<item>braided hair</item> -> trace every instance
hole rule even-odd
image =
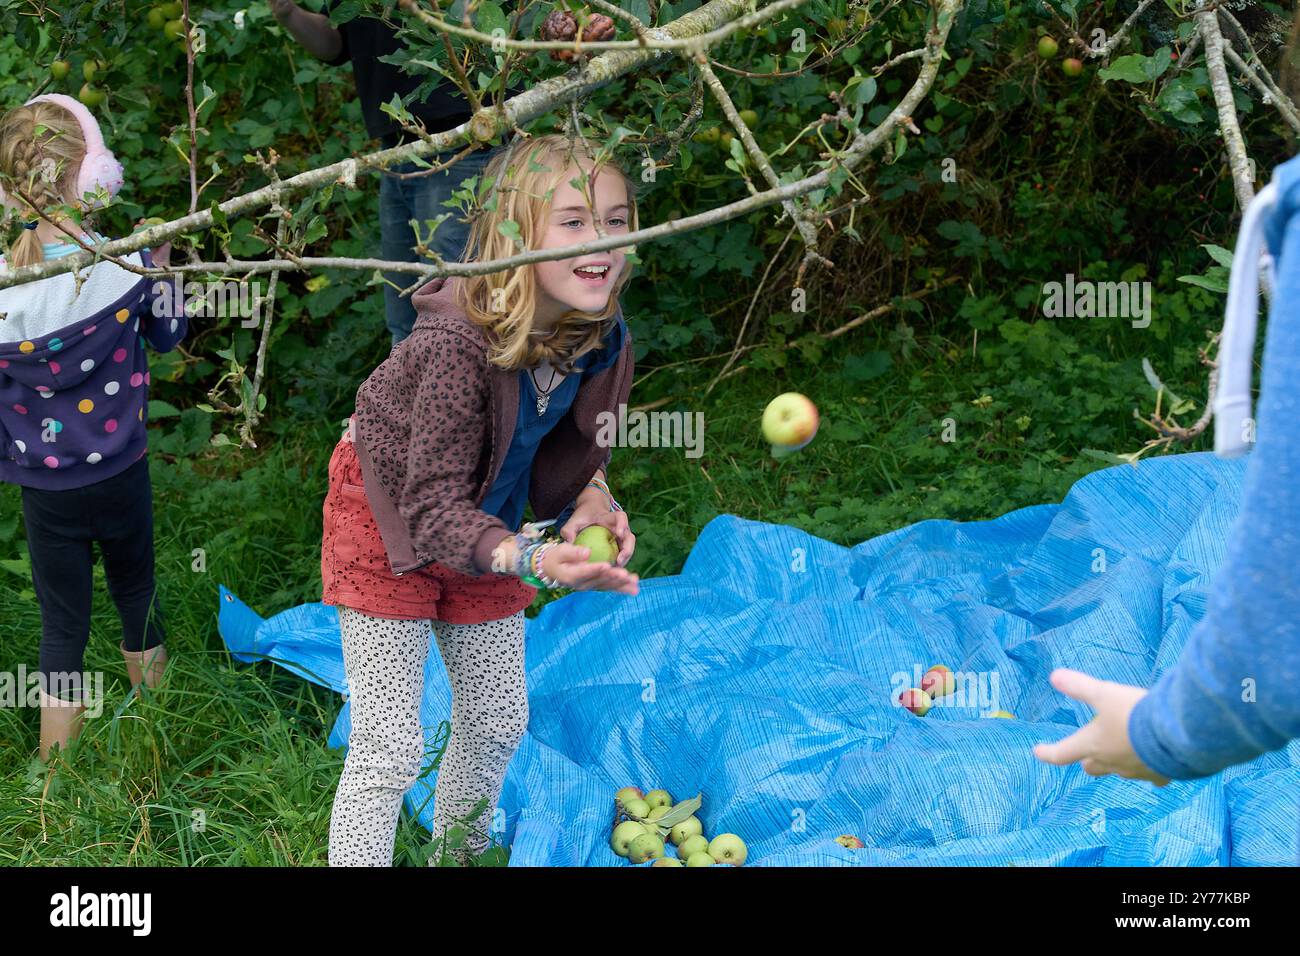
[[[0,179],[10,208],[6,210],[6,222],[14,212],[25,223],[38,220],[37,210],[56,219],[55,207],[74,204],[75,184],[87,149],[77,118],[59,104],[42,101],[8,110],[0,119]],[[44,260],[42,245],[34,229],[24,228],[8,248],[6,256],[8,267],[17,268]],[[19,192],[31,198],[31,204],[20,197]]]

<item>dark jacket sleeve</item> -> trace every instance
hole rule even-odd
[[[345,26],[335,26],[340,34],[342,43],[340,51],[334,58],[320,60],[328,65],[335,66],[342,66],[351,61],[351,54],[348,39],[348,31]],[[320,12],[329,18],[333,9],[336,5],[332,0],[326,0]]]
[[[478,509],[470,498],[491,413],[490,392],[485,356],[467,340],[447,334],[430,336],[430,348],[405,351],[409,375],[419,383],[411,405],[411,432],[404,483],[397,504],[415,549],[464,574],[478,576],[490,570],[490,550],[513,532],[497,517]]]
[[[170,351],[183,340],[187,332],[188,317],[183,306],[183,277],[178,274],[171,279],[151,278],[147,281],[147,293],[135,310],[140,323],[140,333],[155,350],[161,353]],[[149,268],[155,267],[149,250],[144,250],[141,255],[143,264]]]

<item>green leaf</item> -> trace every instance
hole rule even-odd
[[[1083,448],[1080,453],[1087,457],[1099,460],[1104,461],[1110,464],[1134,464],[1135,462],[1131,455],[1119,455],[1115,453],[1091,448]]]
[[[1178,277],[1178,281],[1203,288],[1213,292],[1226,294],[1228,290],[1227,280],[1208,274],[1206,275],[1190,275]]]
[[[506,16],[499,5],[491,0],[482,0],[477,5],[474,12],[474,23],[479,32],[491,35],[495,29],[501,29],[504,36],[509,37],[509,24]]]
[[[181,414],[179,409],[167,402],[155,399],[151,399],[148,404],[148,416],[151,420],[155,419],[179,416]]]
[[[847,83],[845,90],[847,102],[855,106],[864,106],[874,99],[878,90],[878,84],[873,76],[856,76]]]
[[[1186,76],[1180,76],[1167,83],[1156,98],[1156,105],[1179,121],[1191,124],[1202,123],[1203,115],[1200,100],[1197,95],[1195,82]]]
[[[1226,268],[1231,268],[1233,260],[1233,253],[1225,248],[1214,244],[1205,243],[1200,246],[1207,251],[1215,261]]]
[[[1098,75],[1103,81],[1120,80],[1132,83],[1144,83],[1153,81],[1165,72],[1170,63],[1169,57],[1170,53],[1168,47],[1163,47],[1150,57],[1137,54],[1128,54],[1117,59],[1109,66],[1098,71]]]
[[[702,805],[702,794],[698,794],[694,797],[677,803],[663,815],[654,822],[661,827],[668,829],[696,813]]]

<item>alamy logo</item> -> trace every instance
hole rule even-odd
[[[179,277],[173,280],[157,280],[154,284],[153,315],[158,318],[177,318],[183,315],[193,318],[240,318],[242,327],[255,328],[260,324],[263,299],[260,281],[242,281],[229,280],[205,282],[182,281]]]
[[[68,893],[57,893],[51,897],[50,925],[56,927],[131,927],[134,936],[148,936],[151,931],[151,893],[82,893],[75,884]]]
[[[1043,314],[1049,318],[1131,318],[1133,328],[1145,328],[1150,324],[1151,286],[1150,281],[1111,282],[1077,281],[1071,272],[1064,283],[1050,282],[1043,285]]]

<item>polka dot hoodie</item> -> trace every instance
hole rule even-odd
[[[146,340],[161,353],[172,349],[185,336],[187,323],[177,283],[139,276],[103,260],[82,271],[83,285],[77,290],[71,272],[0,290],[0,481],[49,490],[76,488],[112,477],[145,455],[149,368],[144,346]],[[126,257],[132,264],[153,266],[148,250]]]

